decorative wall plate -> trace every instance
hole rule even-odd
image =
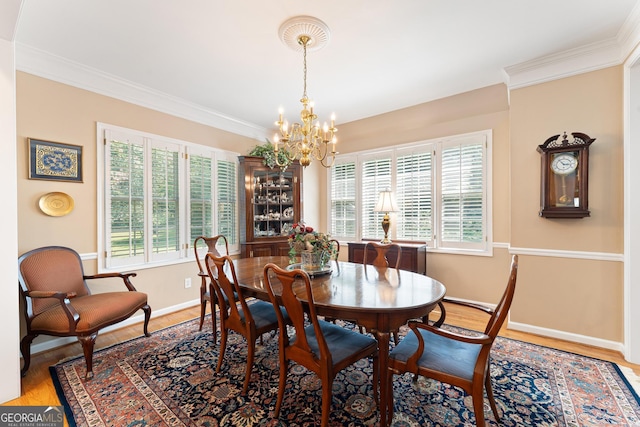
[[[65,193],[61,192],[51,192],[42,196],[39,201],[39,207],[44,214],[51,216],[63,216],[68,214],[74,209],[74,201],[72,197]]]

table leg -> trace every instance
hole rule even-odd
[[[380,425],[384,427],[390,424],[391,420],[386,420],[389,412],[389,405],[393,403],[393,396],[388,396],[389,388],[387,370],[388,370],[389,350],[389,341],[390,333],[376,330],[374,333],[378,342],[378,347],[379,351],[378,355],[379,363],[379,390],[380,400],[379,404],[380,420]]]

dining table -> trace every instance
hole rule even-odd
[[[426,275],[387,267],[378,267],[356,263],[333,260],[323,270],[311,272],[313,300],[317,314],[328,318],[345,320],[356,323],[372,333],[378,342],[380,378],[380,425],[385,426],[392,420],[387,420],[390,405],[393,405],[393,394],[389,395],[389,387],[387,374],[390,345],[390,335],[412,319],[421,319],[428,315],[445,296],[446,288],[442,283]],[[268,256],[264,257],[241,258],[233,260],[239,284],[245,297],[254,297],[262,300],[269,301],[264,275],[264,266],[269,263],[273,263],[283,268],[299,268],[300,264],[291,264],[288,256]],[[305,286],[301,283],[298,294],[301,300],[307,300]],[[271,280],[276,296],[280,292],[278,280]]]

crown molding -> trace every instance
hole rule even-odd
[[[546,56],[505,68],[505,82],[510,90],[516,89],[555,80],[597,70],[620,64],[622,61],[621,48],[615,37],[608,40]]]
[[[631,12],[620,29],[616,37],[592,44],[542,57],[505,68],[503,71],[508,89],[511,90],[572,76],[621,64],[638,44],[640,40],[640,3],[638,3]]]
[[[133,83],[101,71],[23,44],[16,43],[16,69],[20,71],[89,91],[121,100],[137,105],[206,125],[236,134],[262,141],[268,133],[267,129],[229,116],[216,111],[210,110],[196,104],[187,102],[183,99]]]

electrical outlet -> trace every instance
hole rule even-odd
[[[184,287],[186,288],[190,288],[191,286],[191,278],[185,278],[184,283]]]

